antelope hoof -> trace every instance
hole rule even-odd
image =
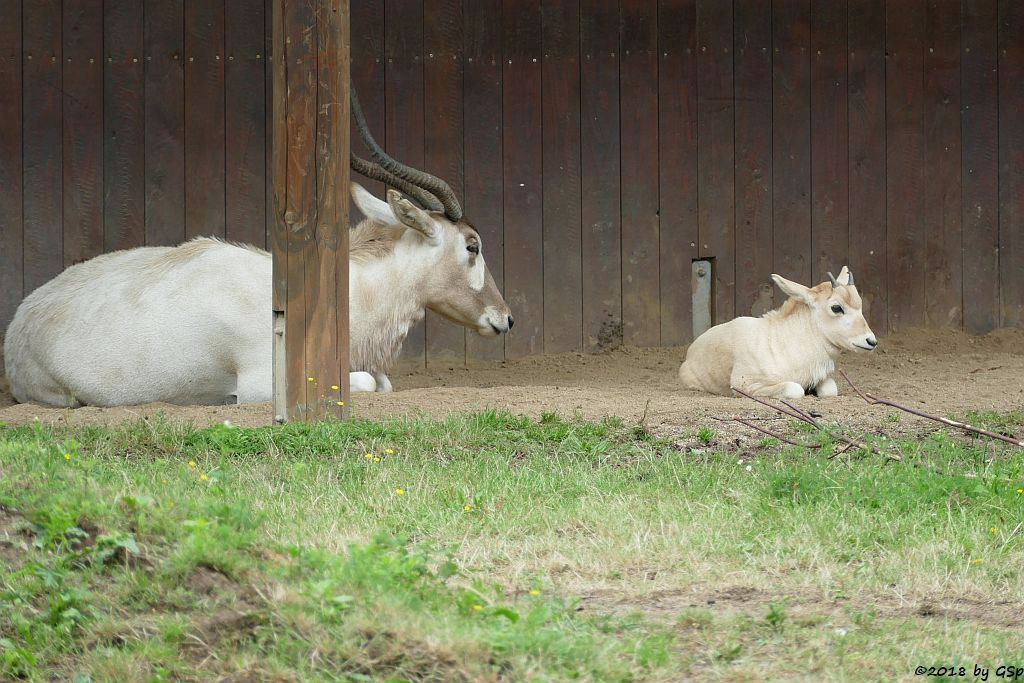
[[[376,382],[371,374],[366,372],[350,372],[350,393],[365,392],[374,392],[377,386]]]
[[[805,394],[804,388],[796,382],[783,382],[781,389],[781,397],[785,399],[795,399],[803,397]]]
[[[829,377],[818,383],[816,387],[816,394],[819,398],[830,397],[838,396],[838,391],[836,383],[833,378]]]

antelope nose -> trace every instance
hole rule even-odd
[[[508,324],[508,329],[511,330],[514,325],[514,320],[513,318],[510,314],[507,318]]]
[[[870,337],[866,339],[866,341],[869,346],[873,348],[877,346],[877,339],[874,337]]]

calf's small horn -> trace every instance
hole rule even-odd
[[[834,288],[840,285],[839,284],[834,276],[831,272],[828,272],[827,274],[833,288]]]
[[[855,284],[854,281],[854,277],[852,271],[848,271],[848,285],[852,286]]]

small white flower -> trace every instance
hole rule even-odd
[[[747,465],[745,469],[746,469],[746,471],[750,472],[752,471],[752,467],[751,465]]]
[[[840,627],[838,627],[834,629],[835,634],[839,636],[840,637],[844,637],[847,633],[847,629]]]
[[[223,425],[228,428],[232,428],[233,426],[230,420],[224,420]]]
[[[744,460],[742,458],[737,461],[738,466],[739,465],[743,465],[744,464]]]

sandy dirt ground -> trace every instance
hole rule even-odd
[[[761,438],[743,426],[718,421],[735,415],[762,418],[766,427],[776,423],[773,413],[744,399],[712,396],[681,389],[675,374],[685,354],[685,348],[622,349],[598,355],[563,354],[469,367],[442,365],[391,373],[395,393],[355,395],[352,400],[353,415],[371,419],[422,414],[442,416],[449,412],[495,408],[537,417],[547,411],[593,419],[611,415],[644,424],[656,434],[686,437],[702,426],[713,426],[720,440]],[[980,338],[956,332],[908,331],[882,339],[876,352],[844,355],[839,364],[863,390],[941,415],[990,410],[1005,412],[1024,409],[1024,330],[1002,330]],[[0,378],[0,423],[22,424],[34,421],[73,425],[112,424],[162,413],[169,419],[203,426],[228,421],[241,427],[271,424],[270,404],[206,407],[186,407],[157,404],[126,408],[81,408],[72,410],[15,404]],[[864,404],[839,377],[840,397],[828,399],[805,397],[799,404],[858,430],[910,433],[931,431],[935,424],[905,415],[897,424],[884,419],[891,409]]]

